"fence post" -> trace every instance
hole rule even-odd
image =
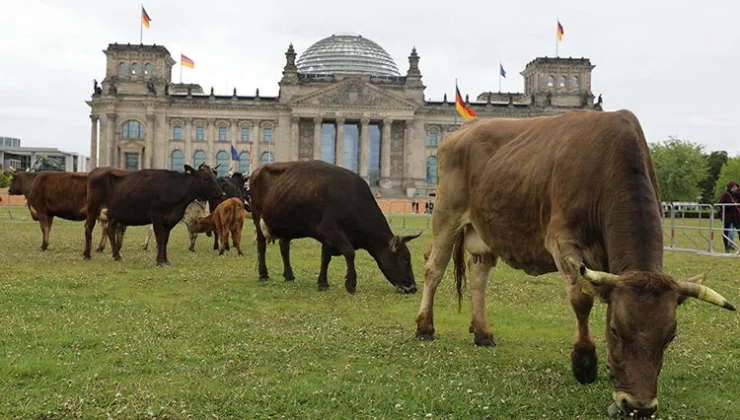
[[[676,247],[675,238],[675,208],[673,204],[673,203],[670,204],[671,222],[671,248],[675,248]]]
[[[710,254],[714,253],[714,222],[715,206],[711,204],[710,219],[710,235],[709,252]]]

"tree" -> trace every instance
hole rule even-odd
[[[701,191],[700,182],[706,179],[708,174],[708,166],[707,161],[703,156],[703,146],[673,137],[669,137],[669,139],[661,143],[655,143],[650,146],[652,156],[660,188],[661,200],[668,202],[681,201],[695,202]]]
[[[10,181],[8,177],[1,171],[0,172],[0,188],[5,188],[9,186],[10,185]]]
[[[723,166],[728,160],[728,156],[726,151],[715,151],[708,155],[704,155],[708,166],[708,175],[699,185],[702,190],[702,202],[709,204],[715,202],[715,185],[720,174],[720,172]]]
[[[722,167],[718,178],[714,187],[714,191],[713,202],[717,202],[722,192],[726,190],[727,185],[731,180],[740,183],[740,156],[729,159],[727,161]]]

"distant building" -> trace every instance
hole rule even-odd
[[[77,153],[67,152],[54,148],[25,147],[21,147],[21,140],[17,138],[4,137],[0,137],[0,170],[16,169],[25,170],[30,168],[36,171],[54,170],[70,172],[87,172],[90,168],[90,159]]]
[[[454,96],[432,101],[425,97],[419,55],[414,47],[408,58],[408,69],[403,75],[389,54],[378,44],[358,34],[334,34],[313,44],[299,58],[291,44],[288,49],[277,96],[261,96],[258,88],[253,95],[237,95],[237,89],[222,96],[206,91],[198,84],[172,83],[172,68],[176,62],[165,47],[157,45],[109,44],[104,52],[107,58],[105,76],[100,85],[96,81],[90,101],[92,167],[107,166],[129,169],[161,168],[182,171],[184,163],[196,166],[204,162],[218,169],[223,176],[231,164],[231,145],[240,157],[234,169],[246,173],[268,162],[317,159],[340,165],[357,173],[386,197],[433,193],[436,186],[436,147],[464,121],[456,112]],[[601,110],[591,91],[591,74],[594,67],[588,58],[557,58],[539,57],[530,62],[520,74],[523,78],[523,93],[483,92],[468,103],[480,119],[497,117],[516,118],[561,114],[570,111],[588,112]]]

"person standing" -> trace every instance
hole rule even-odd
[[[724,204],[721,208],[720,212],[723,222],[723,240],[725,248],[725,252],[729,253],[737,248],[734,244],[734,230],[739,230],[738,236],[740,237],[740,185],[735,181],[730,181],[727,185],[726,191],[721,194],[719,200],[719,204]]]

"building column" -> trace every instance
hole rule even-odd
[[[291,132],[291,160],[296,161],[299,159],[299,125],[300,117],[294,116],[292,117]]]
[[[115,158],[117,154],[118,145],[115,137],[116,113],[107,113],[107,121],[106,134],[108,146],[107,155],[106,159],[107,159],[108,166],[114,167],[118,167],[117,163]]]
[[[93,169],[97,167],[98,139],[98,123],[99,117],[92,115],[90,116],[91,122],[91,144],[90,169]]]
[[[391,173],[391,131],[392,119],[383,119],[383,125],[381,139],[381,179],[389,180]]]
[[[194,137],[192,126],[192,118],[186,118],[183,131],[182,138],[184,142],[183,152],[184,156],[184,164],[193,165],[194,161],[192,145],[193,145]]]
[[[207,126],[205,130],[206,142],[207,142],[206,153],[206,164],[212,168],[216,167],[216,151],[215,151],[218,133],[215,124],[215,119],[210,117],[207,121]]]
[[[261,120],[255,120],[253,123],[253,134],[252,139],[254,156],[253,160],[254,164],[254,168],[249,168],[253,171],[261,166],[261,143],[262,133],[260,127]]]
[[[359,153],[359,173],[361,177],[367,181],[368,179],[369,148],[369,125],[370,121],[367,117],[360,120]]]
[[[320,117],[315,117],[313,121],[314,121],[313,149],[313,160],[321,160],[321,147],[322,125],[323,119]]]
[[[344,138],[344,128],[345,118],[337,118],[336,123],[336,137],[335,160],[335,164],[338,166],[343,167]]]
[[[145,130],[145,142],[144,153],[142,157],[141,156],[142,161],[140,165],[141,169],[152,169],[152,162],[154,143],[154,137],[156,128],[155,125],[155,118],[153,114],[147,115],[147,126]]]

